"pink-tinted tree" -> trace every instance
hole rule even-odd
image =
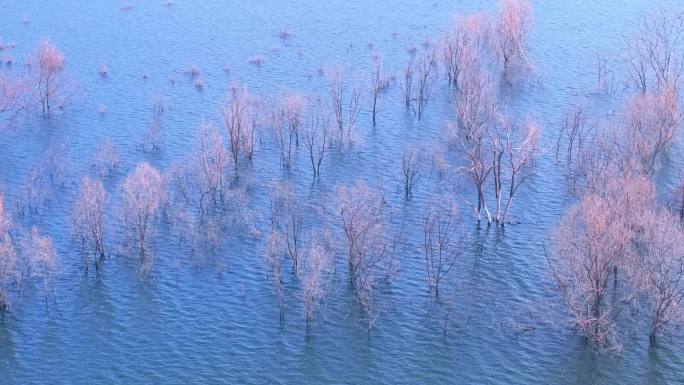
[[[200,188],[200,207],[204,212],[204,206],[203,204],[204,196],[208,195],[212,206],[216,206],[217,202],[222,199],[228,184],[227,177],[231,159],[225,148],[222,134],[216,127],[209,123],[203,123],[198,126],[197,133],[198,157],[198,173],[197,177]]]
[[[627,43],[626,65],[628,75],[637,89],[643,94],[652,89],[657,93],[665,88],[678,89],[680,78],[684,70],[684,61],[681,52],[684,42],[684,18],[682,14],[669,12],[661,10],[646,16],[643,21],[639,30],[628,38]]]
[[[329,279],[334,267],[332,251],[322,243],[317,241],[312,241],[309,246],[305,255],[302,271],[300,275],[300,287],[302,296],[304,301],[305,318],[309,325],[314,319],[316,313],[320,308],[327,297],[329,290]]]
[[[461,221],[456,203],[451,198],[432,197],[425,206],[422,217],[424,254],[429,292],[434,293],[435,297],[439,297],[440,282],[448,275],[464,251],[466,236]]]
[[[56,98],[58,98],[67,85],[66,79],[63,75],[65,60],[63,53],[50,42],[47,40],[42,40],[39,44],[35,57],[35,64],[31,67],[35,84],[35,90],[38,101],[40,102],[44,113],[50,113],[51,109],[51,103]]]
[[[447,78],[450,84],[458,89],[464,67],[465,68],[471,66],[474,61],[482,42],[484,33],[483,29],[484,19],[482,14],[476,14],[463,17],[457,17],[454,22],[454,26],[453,30],[444,35],[442,39],[441,46],[442,53],[441,57]]]
[[[106,256],[104,242],[104,231],[105,207],[107,196],[103,184],[101,180],[95,180],[85,177],[82,182],[80,194],[73,209],[72,220],[72,233],[75,240],[80,246],[86,272],[88,271],[88,257],[92,255],[97,271]]]
[[[650,174],[654,172],[661,156],[666,152],[673,140],[680,122],[680,116],[677,95],[673,89],[665,87],[659,95],[637,94],[628,105],[626,115],[626,137],[625,162],[638,171]]]
[[[281,255],[282,240],[279,232],[275,231],[271,231],[267,241],[266,258],[266,262],[272,275],[273,283],[273,288],[278,300],[279,317],[280,321],[284,321],[284,294],[281,275],[282,268]]]
[[[291,184],[283,182],[274,185],[269,192],[269,196],[271,212],[271,220],[272,232],[278,233],[281,241],[287,254],[291,259],[293,266],[293,274],[297,275],[299,268],[299,261],[303,242],[302,237],[302,233],[304,217],[304,209]]]
[[[579,331],[589,340],[599,346],[615,345],[614,322],[622,307],[634,297],[634,262],[638,251],[634,247],[635,234],[643,233],[643,220],[653,207],[654,195],[652,182],[640,177],[626,177],[604,175],[592,189],[588,190],[586,196],[566,213],[553,235],[553,256],[547,255],[551,273],[565,301]],[[612,276],[614,285],[609,285]],[[618,280],[625,284],[618,285]]]
[[[148,244],[154,233],[154,224],[157,214],[165,199],[165,190],[164,182],[160,173],[146,162],[141,162],[136,168],[124,181],[122,186],[123,214],[127,238],[136,245],[139,259],[139,274],[144,279],[150,271],[153,263],[152,253],[148,249]]]
[[[10,113],[17,111],[21,106],[22,96],[24,95],[26,87],[22,80],[12,80],[5,78],[7,77],[0,76],[0,116],[6,113]]]
[[[114,172],[118,167],[121,161],[117,148],[113,141],[111,139],[107,139],[100,144],[93,157],[93,166],[101,179]]]
[[[255,119],[250,116],[250,102],[246,86],[239,86],[235,84],[231,86],[230,99],[226,107],[223,108],[222,113],[225,128],[227,132],[236,176],[238,175],[238,167],[241,156],[251,157],[253,151]]]
[[[496,54],[503,68],[506,73],[511,64],[521,64],[528,65],[530,64],[526,54],[527,48],[527,43],[532,25],[532,4],[527,0],[501,0],[500,11],[496,22],[493,39],[493,44],[496,48]]]
[[[349,270],[349,277],[357,298],[366,315],[366,323],[369,333],[377,316],[374,303],[373,287],[375,283],[375,274],[378,267],[384,259],[386,254],[386,230],[384,222],[384,214],[385,202],[382,195],[369,187],[360,179],[353,186],[337,186],[338,212],[345,238],[346,254]]]
[[[51,237],[45,235],[41,235],[37,227],[33,227],[30,234],[24,240],[23,249],[31,266],[30,270],[32,278],[40,279],[46,303],[51,294],[55,294],[55,288],[58,270],[58,264],[57,255]]]
[[[641,276],[641,285],[648,302],[650,319],[650,340],[654,343],[658,334],[662,333],[670,327],[674,327],[683,320],[682,306],[684,302],[684,229],[680,221],[665,210],[655,210],[642,219],[644,231],[639,233],[638,243],[640,252],[638,269]]]
[[[10,304],[9,290],[11,285],[17,278],[16,274],[17,270],[17,256],[12,236],[10,232],[12,224],[5,208],[3,196],[0,193],[0,309],[6,309]]]

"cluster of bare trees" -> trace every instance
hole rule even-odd
[[[40,234],[38,228],[34,227],[29,231],[22,233],[16,233],[21,230],[16,228],[5,208],[4,199],[0,195],[0,308],[5,309],[10,306],[12,289],[21,291],[25,282],[39,282],[46,302],[55,291],[57,277],[59,270],[58,258],[51,237]]]
[[[557,147],[557,159],[562,163],[573,192],[579,199],[566,214],[552,237],[553,249],[547,260],[554,279],[579,331],[597,346],[618,346],[618,330],[631,323],[626,318],[636,317],[644,307],[650,324],[649,335],[653,343],[657,336],[678,325],[684,320],[681,308],[684,295],[684,227],[676,204],[670,210],[656,199],[655,184],[651,179],[657,172],[674,139],[681,120],[677,90],[681,69],[680,36],[682,32],[681,16],[660,12],[646,17],[639,32],[628,39],[627,75],[639,92],[626,102],[624,110],[613,120],[601,125],[593,123],[582,107],[574,106],[566,112]]]
[[[684,19],[681,14],[676,14],[662,10],[646,16],[638,30],[626,37],[626,51],[625,62],[628,79],[640,93],[655,92],[668,88],[677,90],[684,66],[682,50],[684,42]]]
[[[304,233],[305,225],[304,219],[310,211],[299,198],[293,186],[285,181],[273,185],[269,192],[271,229],[267,241],[265,257],[273,284],[273,290],[277,297],[279,309],[280,319],[284,319],[284,303],[287,289],[283,281],[283,269],[285,260],[290,259],[292,267],[292,275],[297,282],[297,287],[304,305],[304,315],[308,325],[312,322],[320,307],[324,305],[329,291],[330,282],[334,271],[333,250],[329,243],[328,236],[325,232],[317,231],[312,231],[308,236]]]
[[[653,182],[642,176],[603,175],[601,185],[595,185],[563,218],[553,237],[553,257],[548,258],[551,271],[578,329],[585,336],[596,345],[614,347],[618,344],[616,328],[625,323],[625,314],[633,314],[638,312],[625,312],[624,308],[644,306],[648,309],[650,327],[649,334],[652,341],[664,331],[682,321],[681,305],[684,298],[684,237],[684,229],[679,219],[656,202]],[[639,298],[645,299],[645,304],[641,306]]]

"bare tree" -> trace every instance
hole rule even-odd
[[[103,184],[101,180],[95,180],[85,177],[82,183],[80,195],[73,209],[72,224],[72,233],[75,240],[80,244],[86,273],[88,269],[88,256],[92,255],[94,259],[96,270],[99,270],[100,265],[104,260],[106,255],[104,244],[104,227],[106,194]]]
[[[641,94],[634,97],[627,107],[626,118],[626,134],[628,151],[624,151],[630,163],[640,171],[649,174],[653,173],[661,156],[666,152],[673,140],[680,122],[679,106],[676,94],[673,89],[666,88],[658,95]],[[637,159],[629,159],[632,155]]]
[[[372,117],[373,125],[376,125],[377,105],[378,97],[382,91],[386,89],[389,84],[389,78],[382,73],[382,69],[383,59],[379,54],[374,56],[373,60],[372,79],[371,89],[372,111]]]
[[[407,63],[403,69],[403,75],[401,85],[402,92],[404,96],[405,108],[409,111],[412,105],[413,95],[414,74],[415,70],[415,63],[416,49],[412,47],[409,51],[409,59]]]
[[[340,136],[344,130],[343,117],[343,78],[342,71],[338,69],[334,69],[328,76],[331,102],[331,107],[336,123]]]
[[[666,12],[661,10],[645,17],[639,30],[634,34],[628,37],[626,64],[628,75],[636,87],[643,94],[653,87],[657,91],[666,88],[677,90],[679,85],[679,80],[684,70],[684,61],[681,53],[684,41],[684,18],[682,14]]]
[[[639,259],[639,271],[642,275],[642,286],[647,298],[650,312],[650,339],[653,344],[658,334],[682,321],[684,314],[681,307],[684,302],[684,228],[679,220],[664,210],[658,210],[641,219],[644,223],[644,231],[640,232],[639,242],[641,255]]]
[[[358,301],[366,313],[366,323],[369,333],[377,316],[373,298],[374,272],[385,257],[386,247],[386,233],[383,215],[385,204],[384,198],[377,192],[368,187],[363,181],[359,180],[352,186],[338,186],[337,193],[339,215],[346,240],[346,251],[350,280]]]
[[[486,129],[486,124],[490,122],[494,114],[495,108],[495,96],[491,80],[488,74],[480,69],[478,62],[475,61],[470,63],[462,69],[462,80],[458,91],[456,95],[456,110],[458,118],[458,126],[467,140],[472,135],[478,135]]]
[[[64,56],[60,50],[47,40],[43,40],[39,44],[35,57],[35,64],[31,67],[36,89],[35,90],[38,101],[41,103],[43,112],[49,114],[51,110],[51,102],[56,98],[60,97],[60,93],[67,87],[67,81],[63,74],[65,62]]]
[[[432,197],[424,208],[422,220],[424,239],[424,253],[429,292],[439,298],[439,286],[443,279],[452,269],[464,250],[464,245],[466,238],[456,204],[451,198]]]
[[[225,128],[227,132],[236,176],[238,175],[239,160],[242,155],[251,156],[253,148],[254,120],[250,121],[250,105],[247,87],[234,84],[231,86],[230,97],[227,106],[223,108],[222,113]]]
[[[470,134],[468,138],[461,141],[466,155],[466,164],[464,168],[465,173],[469,178],[477,191],[477,203],[471,203],[468,199],[462,198],[468,205],[472,207],[479,222],[481,220],[483,210],[486,215],[488,224],[491,224],[492,218],[486,202],[486,195],[485,191],[489,177],[493,170],[493,162],[490,158],[491,152],[487,147],[487,139],[485,136],[485,126]]]
[[[93,158],[93,166],[101,179],[115,171],[121,160],[116,146],[111,139],[107,139],[98,146]]]
[[[304,142],[309,154],[314,178],[320,177],[320,167],[324,157],[327,148],[330,144],[330,120],[323,111],[319,100],[311,106],[304,129]]]
[[[123,212],[128,238],[137,244],[139,260],[139,272],[141,277],[145,278],[152,267],[153,259],[151,252],[147,251],[147,245],[154,232],[153,222],[156,218],[159,209],[165,199],[165,190],[163,180],[159,172],[147,163],[142,161],[136,168],[124,181],[122,186]]]
[[[419,149],[415,148],[404,150],[401,157],[402,177],[404,188],[405,198],[409,198],[412,194],[413,187],[415,186],[422,172],[422,155]]]
[[[327,297],[329,289],[328,286],[328,280],[333,268],[333,258],[332,251],[323,244],[317,241],[311,241],[304,259],[304,267],[301,274],[300,287],[304,302],[305,314],[305,318],[308,324],[313,321],[315,315]]]
[[[511,64],[521,64],[530,65],[529,61],[526,54],[527,46],[527,42],[530,32],[532,24],[532,4],[526,0],[502,0],[497,22],[495,27],[494,44],[497,48],[497,56],[503,67],[504,72],[507,72]]]
[[[446,75],[450,85],[458,88],[464,68],[470,66],[475,59],[483,34],[482,27],[483,21],[481,15],[476,14],[456,18],[453,30],[443,36],[441,44],[442,55],[441,56]]]
[[[420,59],[417,66],[418,76],[418,93],[415,99],[416,101],[416,106],[414,110],[420,120],[422,116],[425,108],[430,97],[433,86],[437,64],[436,59],[436,49],[432,48]]]
[[[505,150],[507,158],[509,178],[508,195],[502,223],[506,223],[514,196],[520,186],[533,174],[530,168],[540,153],[539,149],[540,129],[534,122],[528,122],[523,125],[519,140],[515,143],[511,138],[511,132],[507,129],[504,130],[505,136]]]
[[[218,129],[210,123],[201,123],[197,129],[198,161],[198,181],[201,191],[200,206],[203,207],[202,203],[204,195],[209,195],[212,206],[216,206],[219,199],[223,200],[224,189],[227,189],[227,171],[230,165],[231,160],[224,147],[223,137]]]
[[[266,259],[267,264],[271,272],[273,281],[274,289],[278,299],[279,317],[280,321],[284,321],[284,294],[281,276],[281,245],[282,241],[280,235],[277,231],[271,231],[267,242]]]
[[[10,304],[9,290],[12,282],[16,280],[17,262],[17,256],[12,236],[10,232],[12,224],[5,209],[4,200],[0,193],[0,309],[6,309]]]
[[[41,235],[37,227],[33,227],[30,234],[24,240],[24,253],[26,253],[31,265],[30,271],[32,277],[39,279],[43,288],[45,299],[47,301],[51,293],[54,294],[58,269],[57,255],[51,237],[47,236]]]
[[[352,134],[356,127],[356,121],[360,112],[362,99],[362,94],[361,89],[357,86],[353,86],[351,90],[350,97],[348,105],[347,132],[347,140],[350,144],[353,141],[354,137]]]
[[[19,80],[10,80],[0,75],[0,116],[6,113],[12,113],[18,110],[22,107],[22,98],[26,90],[26,87],[23,81]]]
[[[293,266],[292,270],[295,275],[298,273],[300,256],[303,242],[302,237],[304,214],[303,206],[296,194],[292,185],[286,182],[282,182],[274,185],[269,192],[269,196],[271,211],[271,220],[272,232],[279,233],[279,238],[284,245],[285,251],[292,261]]]

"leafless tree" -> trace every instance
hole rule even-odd
[[[291,184],[282,181],[281,183],[275,184],[269,192],[269,196],[271,212],[271,220],[272,232],[278,233],[282,244],[293,265],[293,274],[297,275],[299,267],[299,262],[303,241],[303,237],[302,233],[304,217],[304,209]]]
[[[82,183],[80,195],[73,209],[72,224],[72,233],[74,238],[81,247],[86,273],[88,269],[88,256],[92,255],[94,259],[96,270],[99,270],[100,264],[105,260],[104,233],[105,207],[107,197],[101,180],[95,180],[85,177]]]
[[[425,108],[430,97],[433,86],[437,64],[436,59],[436,49],[432,48],[419,60],[417,66],[418,84],[418,92],[415,98],[416,102],[416,106],[414,110],[420,120],[422,116]]]
[[[223,108],[222,113],[225,128],[227,132],[229,140],[235,174],[237,177],[240,157],[245,156],[250,157],[253,151],[254,127],[254,119],[250,119],[250,102],[246,86],[240,86],[234,83],[231,87],[230,96],[227,106]]]
[[[387,76],[383,74],[382,70],[383,58],[379,55],[375,55],[373,59],[372,80],[371,89],[372,111],[372,115],[373,125],[377,124],[376,123],[377,107],[378,98],[380,94],[389,84],[390,80]]]
[[[216,127],[209,123],[202,123],[198,126],[197,133],[198,159],[198,182],[201,191],[200,206],[203,207],[202,201],[204,196],[208,194],[212,206],[215,206],[220,198],[222,201],[228,183],[227,176],[231,160],[225,149],[222,134]]]
[[[650,312],[650,340],[654,343],[658,334],[682,321],[684,314],[681,307],[684,302],[684,229],[680,221],[662,208],[641,219],[644,223],[644,231],[639,233],[640,237],[638,241],[640,254],[639,261],[639,273],[643,274],[641,285],[646,295]]]
[[[684,60],[681,52],[684,42],[684,17],[679,13],[673,13],[661,10],[646,16],[637,32],[627,38],[627,51],[626,64],[628,75],[636,87],[642,94],[653,88],[657,91],[667,87],[677,91],[679,84],[679,80],[684,70]]]
[[[40,42],[34,59],[35,63],[31,65],[32,76],[35,83],[35,90],[37,99],[42,105],[43,112],[49,114],[51,111],[51,102],[56,98],[60,98],[60,93],[64,91],[67,86],[67,81],[63,73],[65,62],[64,54],[46,39]]]
[[[340,136],[344,130],[343,115],[343,77],[341,69],[334,69],[329,73],[328,78],[331,102],[331,107],[336,123]]]
[[[526,55],[527,47],[527,41],[531,30],[532,22],[532,4],[526,0],[502,0],[500,11],[496,24],[494,34],[494,44],[497,48],[497,56],[503,67],[504,72],[507,72],[511,64],[518,64],[531,65]]]
[[[509,129],[504,128],[505,139],[504,146],[508,168],[509,183],[508,184],[508,195],[503,217],[503,223],[506,223],[514,196],[518,189],[533,173],[530,168],[540,153],[539,145],[540,133],[539,127],[533,122],[526,122],[523,126],[517,142],[511,139],[512,134]]]
[[[476,60],[475,57],[478,53],[483,37],[483,19],[481,14],[475,14],[462,17],[456,17],[453,30],[445,34],[442,39],[441,46],[442,53],[441,57],[449,84],[458,88],[461,78],[461,74],[464,68],[472,65],[471,63]]]
[[[304,129],[304,142],[309,154],[314,178],[320,177],[320,167],[327,149],[330,144],[330,120],[323,111],[320,101],[315,101],[310,108]]]
[[[429,292],[439,298],[439,285],[443,279],[452,269],[464,251],[466,238],[456,204],[451,198],[435,197],[430,198],[424,209],[422,220],[424,239],[424,254]]]
[[[19,110],[22,106],[22,100],[26,90],[26,86],[22,80],[11,80],[0,75],[0,116],[6,113],[10,114]]]
[[[11,233],[12,224],[5,209],[4,200],[0,194],[0,309],[6,309],[10,304],[9,290],[12,282],[16,280],[17,262],[17,256],[16,251]]]
[[[93,166],[97,172],[98,175],[101,179],[115,171],[121,160],[116,146],[111,139],[107,139],[99,145],[94,155],[93,162]]]
[[[123,206],[123,214],[128,237],[137,245],[139,260],[139,272],[141,277],[145,278],[152,267],[153,259],[151,252],[147,251],[147,246],[154,232],[154,221],[160,208],[165,200],[165,191],[163,179],[159,172],[147,163],[139,163],[134,172],[124,179],[122,190]]]
[[[477,191],[477,204],[473,203],[469,200],[463,197],[461,198],[471,207],[472,207],[479,222],[481,220],[483,211],[486,215],[488,224],[492,223],[492,217],[486,202],[486,193],[487,181],[493,170],[493,162],[491,159],[491,152],[488,148],[488,138],[485,136],[488,131],[483,126],[474,131],[465,139],[462,139],[462,143],[466,156],[466,164],[464,167],[464,171]]]
[[[332,251],[319,241],[314,240],[310,243],[304,258],[304,267],[301,272],[300,287],[304,303],[306,323],[312,322],[316,313],[327,297],[329,289],[328,285],[329,277],[333,270],[333,258]]]
[[[374,279],[374,272],[385,257],[386,251],[386,231],[383,217],[385,204],[384,197],[369,187],[359,179],[353,186],[338,186],[337,193],[339,215],[346,240],[346,251],[350,280],[359,302],[366,313],[366,322],[369,332],[372,327],[377,316],[374,303],[373,291]]]
[[[274,290],[278,299],[279,317],[280,321],[284,321],[284,294],[281,276],[281,246],[282,240],[279,233],[276,231],[272,231],[269,236],[267,243],[266,257],[266,261],[272,275]]]
[[[477,61],[470,63],[462,69],[462,80],[458,91],[456,95],[456,110],[458,118],[458,125],[467,141],[471,135],[479,135],[487,129],[485,126],[491,121],[495,111],[495,96],[491,80],[488,74],[481,69]]]
[[[57,255],[51,237],[45,235],[41,235],[37,227],[33,227],[30,234],[24,239],[23,246],[24,252],[27,256],[31,266],[30,271],[32,277],[40,280],[43,289],[46,303],[51,293],[55,294],[55,288],[58,269],[58,264]]]
[[[632,155],[637,159],[630,159],[636,168],[647,174],[653,173],[661,156],[666,152],[673,140],[680,122],[679,106],[676,94],[673,89],[666,88],[658,95],[641,94],[634,97],[627,107],[626,118],[626,133],[628,150],[624,152],[628,157]]]
[[[414,76],[415,68],[415,63],[416,51],[414,47],[409,50],[409,59],[407,63],[403,69],[403,75],[401,83],[401,88],[404,96],[405,106],[406,110],[410,110],[412,105],[413,95]]]
[[[411,148],[404,151],[401,157],[402,177],[404,188],[405,198],[409,198],[412,194],[413,187],[415,186],[421,175],[422,171],[422,165],[423,157],[420,150],[416,148]]]

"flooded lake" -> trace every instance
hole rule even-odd
[[[463,156],[449,144],[445,126],[456,123],[453,92],[440,69],[421,118],[405,109],[400,80],[412,46],[421,54],[453,26],[454,16],[498,9],[493,1],[220,1],[92,1],[0,0],[0,39],[16,47],[0,51],[3,61],[11,54],[15,62],[0,69],[2,76],[15,77],[27,71],[24,65],[42,39],[48,39],[65,54],[64,71],[73,86],[71,97],[47,119],[38,108],[20,112],[0,128],[0,186],[17,235],[33,226],[52,238],[60,263],[54,294],[45,302],[39,281],[12,291],[11,307],[0,315],[0,383],[30,384],[113,383],[308,383],[639,384],[684,383],[684,342],[679,333],[660,339],[656,349],[649,344],[648,332],[624,332],[617,352],[598,351],[576,331],[546,262],[550,234],[574,200],[554,152],[565,109],[579,103],[599,120],[613,116],[634,91],[624,81],[624,36],[638,27],[641,17],[658,7],[684,11],[678,1],[536,1],[528,53],[531,68],[524,80],[499,96],[511,117],[535,120],[541,128],[540,149],[533,175],[519,188],[505,227],[479,223],[461,197],[476,199],[476,192],[465,176],[445,177],[426,165],[409,199],[405,198],[401,161],[404,151],[420,145],[431,156],[438,152],[455,169]],[[282,167],[278,148],[265,122],[256,134],[252,161],[242,159],[222,212],[197,227],[198,247],[188,241],[189,226],[162,212],[152,244],[154,263],[144,280],[138,272],[138,259],[123,246],[122,183],[140,162],[146,161],[166,176],[196,149],[197,127],[203,122],[223,127],[222,106],[226,105],[233,84],[243,85],[263,103],[261,110],[287,93],[318,95],[327,107],[330,75],[333,70],[343,73],[346,94],[356,85],[362,90],[353,144],[332,146],[323,159],[319,178],[313,179],[309,154],[302,142],[294,149],[290,170]],[[312,323],[307,323],[299,283],[286,256],[282,268],[283,319],[266,257],[272,211],[269,195],[280,180],[290,182],[304,206],[303,235],[329,229],[335,267],[324,305]],[[396,280],[389,284],[380,279],[372,289],[375,321],[370,332],[348,276],[343,233],[336,212],[336,187],[352,185],[359,178],[383,195],[390,233],[404,235],[395,244]],[[120,166],[103,180],[107,195],[104,239],[109,253],[98,272],[91,262],[87,273],[71,232],[72,213],[84,175],[94,176],[93,155],[107,138],[119,149]],[[434,194],[449,194],[458,204],[467,240],[463,253],[440,285],[438,302],[427,292],[422,219],[426,202]],[[664,196],[676,184],[684,162],[684,136],[680,130],[664,163],[655,176],[658,196]],[[395,80],[378,97],[377,125],[372,123],[370,87],[375,53],[382,54],[384,72]],[[55,174],[42,182],[47,190],[36,211],[25,207],[27,182],[36,168],[48,163]],[[597,52],[610,59],[611,92],[597,92]],[[198,206],[190,206],[198,219]]]

